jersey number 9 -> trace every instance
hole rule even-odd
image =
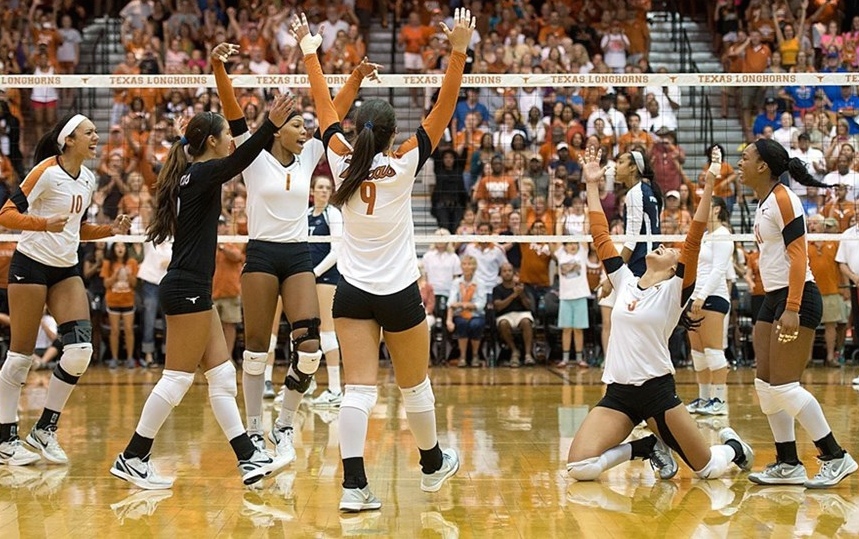
[[[366,215],[373,215],[376,198],[376,185],[371,181],[365,181],[361,183],[360,192],[361,200],[367,204]]]

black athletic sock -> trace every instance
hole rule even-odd
[[[777,462],[793,465],[802,464],[798,458],[797,450],[795,441],[790,441],[788,442],[776,442],[775,445],[776,446]]]
[[[420,465],[424,474],[430,474],[436,472],[441,468],[443,461],[443,455],[438,443],[432,449],[426,450],[419,450],[420,454]]]
[[[643,458],[645,459],[650,457],[657,442],[657,439],[655,435],[652,435],[630,442],[632,450],[632,455],[631,460],[637,458]]]
[[[14,439],[18,438],[17,429],[17,423],[11,423],[7,424],[0,424],[0,443],[8,442]]]
[[[256,450],[256,448],[247,433],[245,432],[230,440],[229,442],[238,460],[247,460],[251,458]]]
[[[730,439],[725,442],[725,444],[733,449],[735,453],[735,456],[732,460],[733,463],[739,465],[743,463],[746,459],[744,451],[742,446],[738,440],[734,439]]]
[[[43,411],[41,416],[36,425],[36,428],[41,429],[47,429],[56,430],[58,422],[61,412],[50,410],[46,408]]]
[[[845,452],[836,441],[832,432],[831,432],[823,438],[814,442],[820,453],[820,460],[828,460],[842,458]]]
[[[358,488],[362,489],[366,487],[368,483],[365,473],[363,457],[342,458],[344,473],[344,479],[342,484],[343,488]]]
[[[144,458],[150,454],[154,439],[141,436],[135,431],[128,445],[123,453],[124,458]]]

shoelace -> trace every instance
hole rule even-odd
[[[668,466],[668,462],[664,460],[662,454],[658,451],[654,450],[651,454],[650,458],[650,462],[652,467],[660,470]]]

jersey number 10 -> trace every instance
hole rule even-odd
[[[83,200],[81,195],[73,195],[71,198],[71,202],[70,213],[82,213]]]

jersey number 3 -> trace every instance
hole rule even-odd
[[[81,213],[83,205],[83,200],[82,195],[72,195],[71,200],[70,213]]]
[[[371,181],[363,181],[360,188],[360,192],[361,200],[367,204],[366,215],[373,215],[376,198],[376,185]]]

